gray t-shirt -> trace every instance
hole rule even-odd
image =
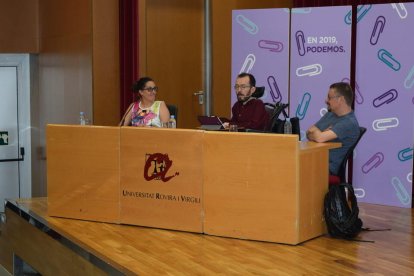
[[[329,152],[329,170],[331,174],[338,174],[339,169],[342,161],[346,154],[348,150],[357,140],[359,136],[359,125],[357,120],[353,111],[343,116],[338,116],[331,112],[327,112],[315,125],[319,130],[323,131],[329,128],[337,135],[336,139],[329,141],[330,142],[338,142],[342,143],[342,148],[331,149]]]

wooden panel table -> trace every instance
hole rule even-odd
[[[338,144],[298,143],[298,135],[286,135],[247,133],[207,132],[204,137],[204,181],[203,185],[205,217],[204,226],[204,233],[215,235],[292,244],[296,244],[321,235],[325,232],[323,217],[323,198],[328,186],[328,149],[338,147]]]
[[[198,130],[146,128],[122,127],[121,132],[121,166],[120,170],[121,190],[120,200],[121,212],[121,223],[202,233],[202,205],[201,201],[202,195],[202,142],[203,132]]]
[[[200,130],[54,125],[49,125],[47,129],[48,177],[48,191],[49,215],[98,221],[146,226],[203,233],[221,236],[292,244],[296,244],[323,234],[325,230],[322,216],[323,198],[328,186],[328,150],[340,145],[331,143],[298,142],[298,135],[287,135],[256,133],[210,132]]]
[[[120,222],[119,192],[120,186],[119,176],[120,164],[119,152],[120,148],[120,127],[99,127],[60,125],[47,127],[47,180],[49,215],[107,222]]]

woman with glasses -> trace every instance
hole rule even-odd
[[[123,117],[120,124],[122,126],[144,126],[161,127],[162,123],[166,123],[169,121],[170,115],[169,111],[164,101],[156,101],[156,95],[158,88],[155,84],[154,80],[148,77],[143,77],[134,83],[133,88],[134,93],[137,93],[137,100],[130,105]]]

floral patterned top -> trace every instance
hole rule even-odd
[[[150,107],[146,108],[142,108],[140,103],[142,102],[138,101],[136,102],[135,102],[132,108],[131,123],[132,126],[148,126],[161,127],[161,121],[159,116],[160,110],[161,101],[155,101]]]

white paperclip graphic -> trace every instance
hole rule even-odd
[[[245,31],[246,30],[249,33],[254,35],[255,34],[257,33],[259,29],[257,25],[253,22],[243,15],[239,14],[236,18],[237,23],[241,25]]]
[[[393,177],[391,180],[391,184],[392,184],[396,192],[398,198],[402,204],[406,205],[410,204],[411,200],[411,197],[409,196],[407,191],[403,184],[398,177]]]
[[[364,198],[365,196],[365,190],[362,188],[354,188],[354,191],[356,198]]]
[[[411,183],[412,183],[412,172],[410,172],[407,176],[407,181]]]
[[[320,110],[320,115],[321,117],[325,115],[328,111],[327,108],[323,108],[321,109]]]
[[[414,65],[409,72],[404,82],[404,87],[408,89],[412,88],[414,85]]]
[[[397,127],[399,125],[399,121],[398,118],[394,117],[390,117],[392,118],[388,118],[378,119],[373,121],[372,126],[374,131],[383,131],[388,129],[389,128]]]
[[[301,76],[313,76],[318,75],[322,73],[322,65],[320,64],[313,64],[306,66],[297,68],[296,71],[296,75],[300,77]]]
[[[249,73],[253,66],[254,66],[256,58],[254,54],[249,54],[245,59],[245,60],[242,67],[240,71],[240,73]]]
[[[392,8],[396,10],[398,14],[401,19],[405,19],[408,15],[408,12],[403,3],[392,3]]]

